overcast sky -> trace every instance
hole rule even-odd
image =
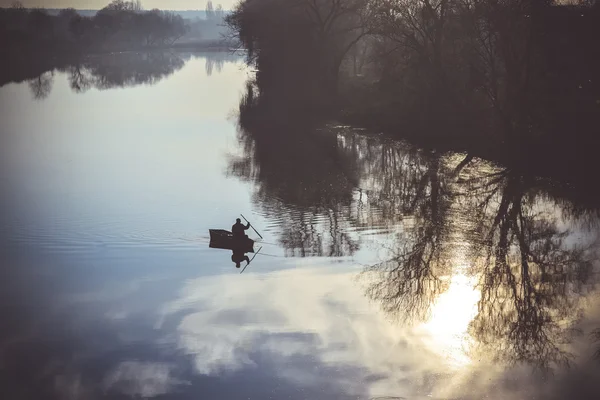
[[[19,0],[27,7],[62,8],[66,8],[71,7],[79,9],[99,9],[110,3],[111,0]],[[173,10],[194,10],[198,9],[203,10],[208,0],[142,0],[143,8],[150,9],[155,8]],[[237,4],[238,0],[213,0],[213,5],[221,4],[226,9],[230,9],[233,5]],[[15,0],[0,0],[0,6],[8,8]]]

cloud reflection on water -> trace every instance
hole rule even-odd
[[[18,293],[35,313],[26,317],[10,284],[2,293],[11,312],[3,316],[9,333],[28,317],[37,323],[25,333],[14,330],[18,340],[1,343],[2,361],[12,368],[0,380],[13,398],[42,398],[50,380],[62,398],[120,398],[141,397],[255,399],[349,399],[388,396],[476,399],[567,398],[593,398],[599,384],[598,369],[588,362],[593,351],[585,336],[565,345],[578,358],[571,370],[558,370],[550,382],[514,360],[545,363],[554,356],[554,334],[576,322],[591,290],[587,277],[589,256],[584,248],[573,250],[569,238],[581,232],[572,221],[576,210],[546,194],[547,187],[507,170],[492,169],[477,160],[463,167],[458,179],[452,173],[459,161],[434,152],[414,151],[405,146],[344,132],[327,136],[324,132],[286,142],[281,138],[241,136],[246,147],[256,152],[234,159],[229,172],[253,182],[255,201],[278,236],[282,253],[308,257],[285,260],[287,271],[261,272],[283,267],[278,258],[269,266],[264,258],[242,276],[228,269],[225,275],[187,279],[197,274],[216,273],[221,259],[208,253],[168,251],[149,237],[172,243],[169,235],[142,235],[139,247],[103,237],[76,267],[56,270],[57,261],[44,256],[43,263],[32,262]],[[82,225],[98,236],[107,221],[101,204],[114,204],[122,213],[127,231],[177,227],[178,234],[219,220],[242,202],[213,214],[212,205],[223,205],[226,183],[207,165],[222,165],[214,145],[220,131],[204,141],[178,142],[193,129],[168,130],[168,146],[148,132],[155,119],[143,124],[124,108],[110,119],[116,128],[104,121],[96,134],[77,135],[56,126],[51,134],[59,151],[69,142],[69,155],[98,163],[77,163],[73,188],[87,188],[90,195],[75,203],[101,224]],[[131,98],[92,91],[69,101],[78,107],[71,118],[83,120],[100,104],[115,110],[135,99],[146,99],[145,116],[158,113],[161,99],[175,99],[185,88],[216,93],[236,75],[199,81],[195,62],[173,82],[153,88],[154,98],[145,91]],[[31,185],[45,204],[64,204],[65,190],[51,168],[59,163],[40,164],[39,172],[18,180]],[[224,95],[200,106],[184,98],[169,115],[194,122],[189,115],[210,121],[230,103]],[[379,298],[364,297],[365,287],[359,276],[348,260],[361,256],[381,274]],[[169,193],[187,200],[188,208],[167,198],[139,214],[148,225],[138,223],[127,203],[135,204],[136,212],[149,194]],[[24,153],[10,149],[14,160],[46,160],[41,156],[31,157],[31,129],[18,129],[16,137]],[[123,154],[113,176],[98,168],[114,152],[111,143],[119,143]],[[57,209],[71,219],[77,209],[67,206],[50,209],[49,236],[55,237]],[[199,180],[213,189],[212,200],[201,190],[194,192],[188,183]],[[134,168],[128,160],[131,148],[146,156]],[[58,86],[45,103],[66,104]],[[123,121],[131,121],[139,135],[122,135]],[[465,344],[476,333],[483,345],[478,352]],[[59,293],[66,296],[64,308],[49,312]],[[172,212],[174,224],[148,217]],[[325,267],[326,260],[313,255],[337,257],[338,267]],[[537,343],[551,350],[543,354],[529,351]],[[473,279],[464,264],[480,269],[478,279]],[[103,279],[107,290],[92,291],[85,284],[94,287]],[[582,332],[589,332],[600,325],[592,318]],[[147,174],[148,165],[160,166],[161,174]],[[370,236],[386,236],[389,248],[374,240]],[[189,217],[204,206],[208,211],[195,220]],[[27,392],[31,380],[39,383],[37,392]],[[300,168],[311,154],[319,156],[305,168]],[[481,289],[490,301],[477,304]],[[205,175],[186,175],[184,170],[201,170]],[[432,282],[430,292],[418,290],[425,283]],[[202,157],[203,165],[183,161]],[[183,184],[168,187],[176,175]],[[115,82],[132,82],[126,73]],[[11,265],[10,273],[27,271]],[[111,135],[128,138],[112,142]],[[43,114],[56,115],[51,106]],[[43,219],[31,218],[38,227]],[[56,161],[66,158],[56,151]],[[68,81],[63,73],[57,83]],[[417,318],[399,319],[400,314]]]
[[[429,320],[415,325],[394,323],[362,294],[361,282],[357,281],[356,274],[328,269],[305,268],[261,275],[247,275],[240,279],[223,276],[196,279],[188,282],[180,293],[180,298],[164,307],[161,314],[164,321],[176,317],[177,346],[192,357],[196,372],[203,375],[216,376],[251,370],[261,370],[265,356],[275,363],[276,377],[306,388],[317,387],[325,371],[347,371],[341,376],[331,376],[347,394],[361,398],[381,396],[452,398],[478,398],[486,393],[493,398],[522,398],[523,393],[545,391],[538,380],[543,378],[527,368],[517,366],[507,368],[484,358],[474,359],[463,344],[471,340],[467,328],[475,314],[479,295],[475,287],[476,279],[458,275],[452,278],[448,290],[438,298]],[[570,375],[561,371],[558,375],[561,379]],[[304,362],[295,364],[301,358]]]
[[[127,361],[121,363],[107,375],[104,381],[104,390],[109,391],[114,390],[132,396],[139,396],[143,398],[155,397],[169,393],[174,386],[190,383],[172,377],[172,370],[176,367],[165,363],[156,363],[132,361]]]
[[[272,273],[267,275],[248,275],[236,280],[221,276],[190,281],[181,292],[181,297],[164,308],[165,319],[171,314],[180,315],[181,310],[187,310],[177,327],[179,346],[193,356],[197,373],[215,375],[228,371],[262,367],[255,361],[256,353],[274,354],[282,363],[277,371],[280,377],[308,387],[322,379],[322,374],[318,369],[296,370],[290,360],[300,357],[318,360],[313,366],[321,365],[338,370],[347,370],[350,366],[358,375],[345,377],[343,386],[359,386],[381,394],[406,393],[409,388],[397,383],[411,380],[411,390],[424,383],[426,376],[444,372],[445,365],[440,365],[437,356],[427,348],[415,352],[415,345],[421,345],[423,340],[407,327],[390,324],[386,317],[362,295],[353,273],[338,273],[333,270],[304,269]]]

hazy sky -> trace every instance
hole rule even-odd
[[[27,7],[62,8],[72,7],[79,9],[100,9],[109,3],[113,0],[19,0]],[[192,10],[199,9],[203,10],[208,0],[141,0],[144,8],[149,9],[156,8],[174,10]],[[230,9],[233,5],[237,4],[238,0],[213,0],[213,5],[221,4],[226,9]],[[13,3],[15,0],[0,0],[0,6],[6,7]]]

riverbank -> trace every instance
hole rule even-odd
[[[600,208],[600,190],[595,183],[597,167],[598,141],[593,127],[600,127],[600,101],[597,105],[598,112],[592,113],[593,109],[581,107],[579,114],[553,115],[554,124],[540,135],[506,135],[505,128],[488,110],[468,110],[455,107],[453,112],[436,112],[424,109],[421,113],[409,110],[398,100],[386,95],[385,90],[375,82],[369,82],[362,78],[345,81],[340,91],[338,108],[331,115],[340,123],[362,128],[374,134],[383,134],[394,139],[403,140],[422,148],[465,153],[470,156],[492,161],[524,175],[533,176],[547,181],[548,186],[553,187],[557,196],[573,199],[584,208]],[[576,104],[582,101],[570,98]]]
[[[319,15],[314,15],[310,6],[298,13],[292,2],[284,1],[275,8],[263,0],[242,2],[226,19],[226,23],[249,52],[249,60],[258,71],[254,86],[270,116],[299,112],[311,117],[322,112],[345,124],[365,128],[430,149],[458,151],[499,163],[528,175],[566,182],[584,192],[597,191],[592,183],[595,177],[600,119],[600,53],[593,39],[599,35],[600,7],[589,5],[565,6],[553,2],[535,3],[482,3],[474,7],[457,4],[432,11],[430,3],[416,2],[413,10],[401,5],[392,13],[388,7],[372,10],[369,3],[360,3],[351,17],[334,19],[331,29],[323,29]]]

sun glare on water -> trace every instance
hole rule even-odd
[[[438,297],[432,309],[431,315],[428,321],[424,323],[422,327],[426,332],[432,348],[435,352],[439,352],[453,367],[459,368],[471,363],[468,354],[470,339],[467,331],[469,324],[476,315],[477,311],[477,303],[480,297],[480,292],[476,288],[476,277],[470,277],[465,274],[466,267],[458,267],[452,276],[448,290]]]

